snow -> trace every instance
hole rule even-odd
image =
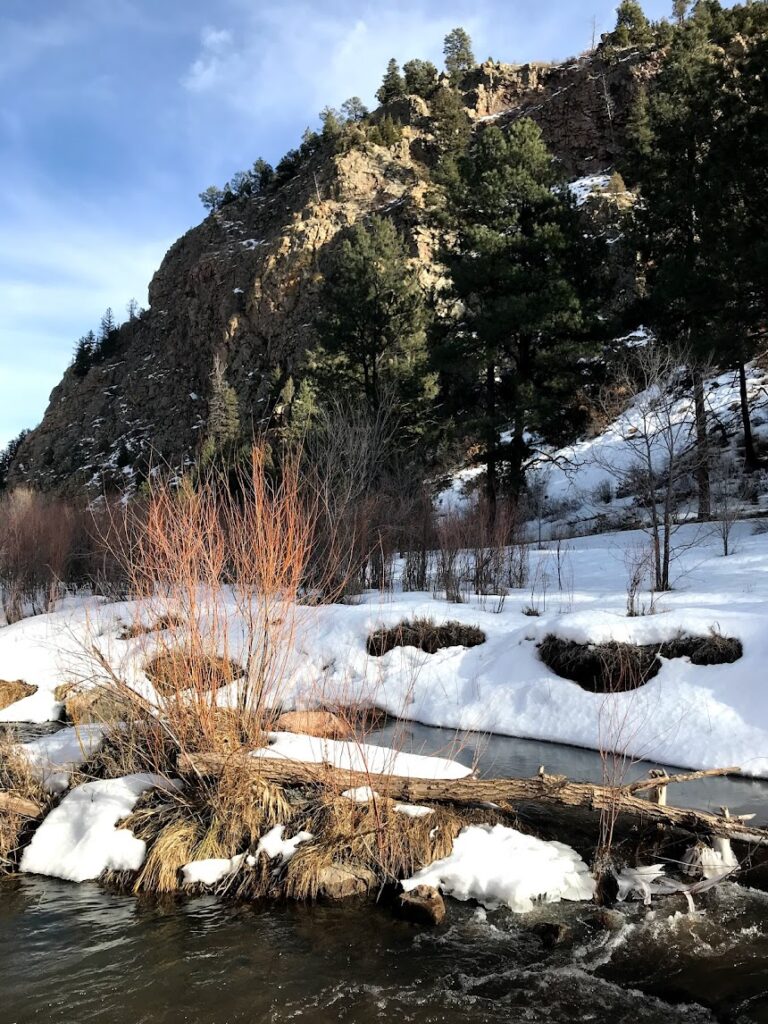
[[[586,864],[572,848],[557,842],[546,842],[505,826],[478,825],[465,827],[456,839],[450,855],[424,868],[402,883],[406,892],[422,884],[435,887],[459,900],[475,899],[489,910],[503,905],[519,913],[531,911],[536,901],[555,902],[562,900],[591,900],[594,894],[595,883]]]
[[[397,803],[394,808],[395,812],[414,818],[420,818],[428,816],[434,813],[433,808],[425,806]]]
[[[131,813],[139,797],[151,788],[170,789],[180,785],[161,776],[141,773],[115,779],[96,781],[76,787],[48,815],[35,833],[30,844],[24,851],[20,866],[21,872],[45,875],[78,882],[97,878],[105,871],[138,870],[143,863],[146,851],[146,842],[135,837],[130,830],[116,828],[117,824]]]
[[[764,684],[768,649],[768,535],[753,535],[751,522],[737,523],[732,534],[733,555],[724,558],[715,525],[685,525],[675,534],[671,592],[656,596],[656,615],[626,617],[626,555],[648,541],[640,530],[572,538],[559,547],[546,541],[530,548],[530,585],[509,592],[497,614],[494,600],[469,596],[463,604],[451,604],[431,593],[367,593],[356,604],[300,608],[286,678],[274,701],[284,709],[349,704],[375,705],[400,718],[459,731],[488,732],[599,749],[601,744],[633,757],[692,768],[738,765],[744,775],[768,777],[768,699]],[[137,605],[71,602],[56,612],[0,628],[0,675],[37,684],[40,691],[0,712],[1,719],[38,722],[57,718],[61,709],[53,690],[83,668],[83,647],[89,636],[117,674],[149,701],[155,693],[142,668],[158,639],[148,636],[120,641],[121,623],[135,621]],[[592,694],[551,672],[539,657],[537,646],[550,632],[571,641],[599,643],[609,639],[655,644],[681,633],[705,636],[713,629],[742,641],[744,656],[731,665],[695,666],[686,659],[663,660],[659,673],[638,691],[608,695]],[[424,759],[362,744],[273,733],[269,746],[255,756],[325,763],[359,771],[387,771],[419,777],[460,777],[470,770],[449,759]],[[455,647],[429,655],[414,648],[395,648],[380,659],[368,656],[365,642],[371,630],[423,615],[439,623],[451,619],[482,628],[487,642],[471,649]],[[247,639],[233,600],[229,606],[228,656],[241,660]],[[236,686],[219,690],[218,702],[235,706]],[[522,614],[532,604],[540,611],[538,617]]]
[[[78,727],[70,727],[21,745],[21,749],[33,765],[37,774],[47,791],[53,793],[60,793],[68,788],[72,770],[86,761],[100,746],[104,733],[103,727],[96,724],[85,724]]]
[[[199,884],[212,887],[228,875],[234,873],[243,863],[245,856],[241,854],[231,858],[213,858],[194,861],[182,867],[183,882],[188,885]]]
[[[276,825],[260,839],[256,851],[256,855],[263,852],[270,859],[280,858],[283,863],[291,859],[295,853],[297,848],[301,843],[306,842],[314,838],[313,834],[307,831],[301,831],[294,837],[290,839],[283,839],[284,825]]]
[[[603,191],[608,187],[610,180],[610,176],[606,174],[599,174],[582,177],[568,184],[568,189],[574,198],[577,206],[583,206],[593,194]]]
[[[370,786],[362,786],[343,791],[341,795],[342,797],[358,803],[368,803],[379,798],[379,794],[374,791]]]
[[[295,733],[269,733],[270,746],[253,752],[252,757],[266,759],[282,759],[306,763],[327,764],[345,771],[366,772],[424,779],[458,779],[471,774],[471,770],[458,762],[442,758],[400,752],[388,747],[325,739]]]

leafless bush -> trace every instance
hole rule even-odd
[[[47,497],[23,487],[8,494],[0,502],[0,589],[4,613],[8,622],[16,621],[26,615],[47,612],[64,592],[67,583],[71,581],[84,541],[84,515],[71,505],[61,500]]]

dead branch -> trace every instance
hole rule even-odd
[[[571,782],[566,777],[544,775],[531,779],[477,779],[472,777],[455,780],[431,780],[336,769],[326,764],[314,764],[285,760],[252,758],[241,752],[230,755],[207,753],[181,755],[178,770],[203,776],[217,776],[236,763],[261,780],[286,786],[322,786],[339,791],[368,785],[381,795],[408,802],[432,801],[465,804],[490,803],[520,805],[542,805],[584,809],[596,813],[609,808],[639,826],[653,825],[719,836],[759,846],[768,846],[768,829],[748,827],[742,822],[695,810],[660,805],[635,797],[628,786],[617,787]],[[700,773],[692,773],[692,777],[700,777]]]

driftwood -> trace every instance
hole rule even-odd
[[[36,818],[40,816],[43,810],[41,806],[32,800],[12,796],[4,792],[0,792],[0,813],[4,812],[16,814],[29,818]]]
[[[633,825],[668,827],[692,833],[715,835],[758,846],[768,847],[768,829],[750,827],[737,818],[720,817],[706,812],[663,805],[638,798],[635,792],[712,775],[734,774],[738,769],[733,768],[682,774],[615,787],[569,781],[565,776],[540,775],[531,779],[479,779],[472,777],[455,780],[433,780],[341,770],[327,765],[284,760],[212,753],[182,755],[179,761],[179,770],[186,773],[215,777],[230,767],[236,767],[261,780],[287,786],[312,785],[341,789],[369,786],[381,795],[408,802],[445,802],[461,804],[489,803],[519,805],[536,805],[585,810],[598,813],[605,811],[630,820]]]

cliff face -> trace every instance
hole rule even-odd
[[[44,489],[114,486],[127,481],[154,461],[180,465],[193,458],[205,428],[210,374],[216,353],[227,363],[227,377],[238,393],[242,421],[258,423],[314,338],[313,326],[323,267],[342,229],[374,211],[394,218],[410,243],[414,267],[427,286],[441,274],[434,260],[438,244],[425,215],[431,131],[426,104],[413,97],[399,113],[405,126],[401,142],[391,148],[366,144],[341,155],[313,157],[296,176],[270,196],[232,201],[172,245],[149,287],[150,310],[121,327],[112,354],[79,378],[70,368],[52,394],[43,421],[23,443],[10,473],[10,483],[28,482]],[[631,56],[608,67],[596,56],[559,66],[483,64],[470,75],[464,99],[472,118],[501,124],[528,114],[540,124],[548,143],[573,177],[605,169],[614,162],[637,79],[647,69]]]

